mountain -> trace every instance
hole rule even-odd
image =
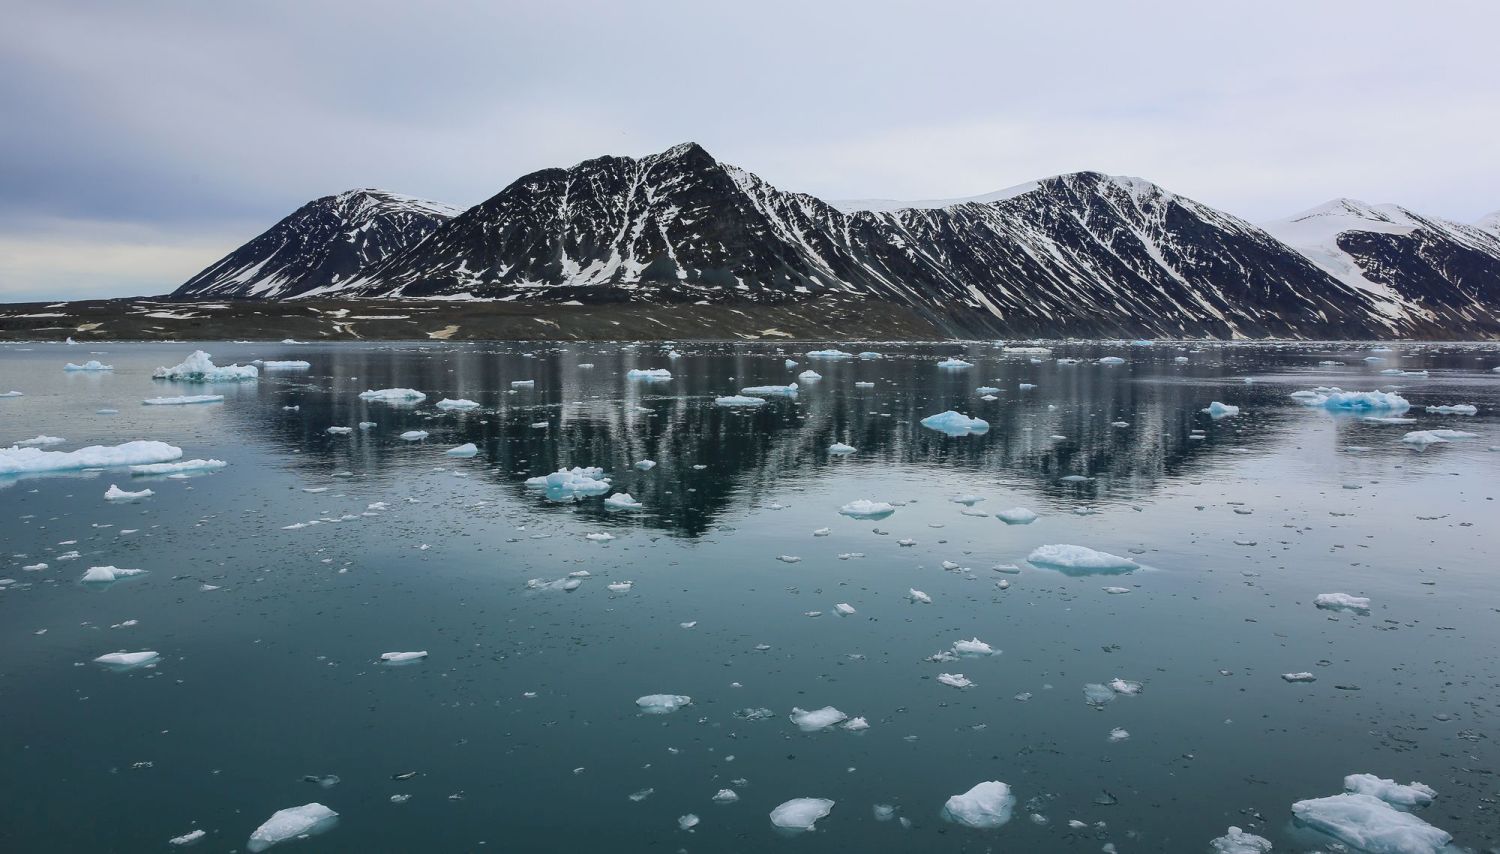
[[[1264,228],[1339,280],[1376,298],[1386,316],[1449,325],[1491,335],[1500,331],[1496,308],[1500,300],[1500,216],[1492,215],[1474,226],[1423,216],[1395,204],[1372,205],[1352,199],[1338,199],[1291,217],[1265,224]]]
[[[193,277],[171,295],[177,299],[266,299],[304,296],[315,292],[335,290],[356,273],[411,246],[460,211],[443,204],[373,189],[359,189],[320,198],[303,206],[260,235]]]
[[[432,298],[571,303],[703,303],[734,306],[810,304],[807,310],[877,301],[910,312],[926,323],[958,336],[1450,337],[1494,330],[1493,275],[1483,289],[1486,231],[1466,226],[1472,273],[1433,279],[1421,299],[1362,275],[1352,279],[1252,224],[1142,180],[1085,172],[1052,177],[972,199],[913,203],[869,202],[829,204],[811,196],[781,191],[745,170],[721,162],[690,142],[643,158],[604,157],[524,176],[476,207],[432,222],[425,231],[386,235],[374,222],[363,233],[379,248],[298,289],[271,284],[298,268],[261,259],[285,239],[268,240],[295,215],[185,286],[173,296]],[[1388,261],[1407,278],[1431,277],[1403,254]],[[212,292],[191,288],[204,277],[224,284]]]

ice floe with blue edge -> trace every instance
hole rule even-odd
[[[322,833],[333,828],[340,814],[323,805],[315,802],[300,806],[279,810],[252,833],[246,846],[247,851],[256,854],[282,842]]]
[[[883,519],[893,514],[896,508],[890,503],[872,501],[868,499],[859,499],[841,506],[838,512],[843,515],[853,518],[868,519]]]
[[[800,391],[797,382],[786,385],[767,385],[746,387],[741,389],[741,394],[758,397],[779,396],[794,396]]]
[[[235,382],[256,379],[260,373],[254,365],[236,365],[218,366],[213,363],[209,354],[198,349],[188,356],[183,362],[171,367],[159,367],[153,373],[153,378],[173,381],[195,383]]]
[[[1052,544],[1037,547],[1027,556],[1027,561],[1035,566],[1060,570],[1070,574],[1119,573],[1128,572],[1140,568],[1140,564],[1131,559],[1077,545],[1065,544]]]
[[[964,793],[953,795],[944,804],[942,814],[945,819],[963,826],[978,829],[992,829],[1002,826],[1012,818],[1016,798],[1007,784],[999,781],[986,781],[977,784]]]
[[[770,812],[770,821],[776,827],[783,830],[801,832],[814,830],[817,821],[829,815],[835,804],[833,800],[822,798],[796,798],[783,802]]]
[[[0,449],[0,476],[34,474],[94,468],[113,468],[173,461],[182,457],[182,449],[160,441],[138,440],[111,446],[89,446],[72,451],[47,451],[36,448],[15,447]]]
[[[920,423],[925,427],[955,437],[982,434],[989,431],[989,423],[983,419],[973,418],[952,410],[925,417]]]
[[[1356,850],[1376,854],[1438,854],[1448,849],[1452,836],[1413,814],[1399,810],[1380,798],[1365,793],[1347,792],[1328,797],[1297,801],[1292,806],[1292,813],[1300,823],[1323,833]]]
[[[68,363],[64,365],[64,372],[107,372],[115,370],[112,365],[106,365],[97,360],[88,360],[82,364]]]
[[[634,702],[643,714],[665,714],[674,712],[692,703],[691,697],[684,695],[662,694],[653,694],[640,697]]]

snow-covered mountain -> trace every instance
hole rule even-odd
[[[1421,299],[1366,273],[1352,279],[1317,255],[1295,250],[1256,226],[1142,180],[1085,172],[1052,177],[972,199],[906,204],[867,202],[829,204],[808,195],[785,192],[689,143],[643,158],[605,157],[524,176],[488,200],[449,219],[434,216],[426,230],[382,237],[375,222],[362,233],[382,249],[292,292],[280,283],[294,267],[257,260],[270,247],[288,242],[284,234],[257,248],[296,215],[189,283],[176,296],[253,297],[338,296],[513,300],[557,302],[704,302],[718,304],[773,304],[876,300],[902,307],[955,334],[1022,336],[1382,337],[1489,333],[1495,329],[1494,282],[1476,291],[1469,275],[1435,279]],[[1465,245],[1483,257],[1489,232],[1465,226]],[[338,243],[324,231],[302,245]],[[1402,256],[1385,262],[1392,271],[1412,262]],[[202,280],[220,283],[212,291],[189,287]]]
[[[337,289],[361,270],[407,248],[461,211],[443,204],[374,189],[357,189],[309,202],[259,236],[193,277],[171,295],[178,299],[223,298],[286,298]]]

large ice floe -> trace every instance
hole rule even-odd
[[[1057,569],[1072,574],[1115,573],[1129,572],[1141,566],[1134,560],[1078,545],[1062,544],[1037,546],[1027,557],[1027,561],[1035,566]]]
[[[307,370],[311,368],[310,362],[303,360],[258,360],[258,364],[265,370],[272,371],[286,371]]]
[[[215,459],[194,459],[175,462],[130,465],[128,470],[132,475],[141,476],[157,476],[215,471],[227,467],[227,462]]]
[[[1435,429],[1431,430],[1413,431],[1405,433],[1399,441],[1420,449],[1432,444],[1446,443],[1453,439],[1476,438],[1477,434],[1471,432],[1448,429]]]
[[[443,410],[469,410],[479,408],[480,404],[472,400],[464,399],[451,399],[445,398],[437,402],[436,407]]]
[[[314,802],[300,806],[279,810],[252,833],[246,846],[247,851],[257,854],[281,842],[317,834],[330,829],[336,824],[338,813],[319,803]]]
[[[551,474],[529,478],[525,482],[525,487],[545,490],[549,498],[560,500],[603,494],[611,488],[610,479],[603,474],[603,469],[598,467],[575,467],[559,470]]]
[[[0,477],[77,470],[88,468],[112,468],[166,462],[179,459],[182,455],[182,449],[163,442],[142,440],[128,442],[113,446],[89,446],[72,451],[46,451],[39,448],[15,447],[0,449]]]
[[[1213,854],[1266,854],[1272,850],[1272,843],[1263,837],[1246,832],[1235,826],[1230,826],[1225,835],[1212,840],[1210,844]]]
[[[93,659],[94,662],[109,668],[119,670],[129,670],[155,663],[161,658],[158,652],[149,650],[131,653],[119,652],[101,655]]]
[[[1320,798],[1297,801],[1291,807],[1293,814],[1299,822],[1321,832],[1358,851],[1370,854],[1437,854],[1446,850],[1452,835],[1410,813],[1401,811],[1379,798],[1369,794],[1354,792]]]
[[[1016,800],[1008,785],[998,781],[986,781],[977,784],[966,792],[954,795],[947,799],[942,810],[943,817],[955,823],[968,827],[980,829],[990,829],[1000,827],[1011,819]]]
[[[715,404],[724,407],[757,407],[765,405],[767,401],[764,398],[744,395],[731,395],[715,397]]]
[[[798,384],[794,382],[787,385],[767,385],[746,387],[741,389],[741,394],[758,397],[781,396],[794,396],[798,394],[799,388]]]
[[[97,360],[88,360],[82,364],[68,363],[64,365],[64,371],[69,372],[106,372],[115,370],[113,366],[103,364]]]
[[[848,503],[839,508],[839,513],[852,518],[869,519],[884,519],[895,512],[895,506],[885,502],[877,502],[866,499],[859,499]]]
[[[983,419],[973,418],[952,410],[929,416],[921,420],[921,425],[927,428],[941,432],[954,437],[986,433],[989,429],[989,423]]]
[[[635,702],[641,713],[659,715],[674,712],[692,703],[691,697],[684,695],[660,694],[641,696]]]
[[[1434,789],[1422,783],[1414,781],[1405,785],[1397,783],[1392,779],[1380,778],[1372,774],[1364,773],[1345,776],[1343,783],[1345,791],[1373,796],[1399,808],[1410,808],[1426,806],[1431,803],[1438,793]]]
[[[166,396],[144,399],[142,405],[153,406],[170,406],[220,403],[224,402],[224,396],[216,394],[206,394],[202,395]]]
[[[400,404],[413,404],[418,403],[426,399],[425,393],[409,388],[387,388],[375,390],[367,390],[358,395],[360,399],[367,401]]]
[[[153,373],[153,378],[183,382],[200,383],[233,382],[256,379],[260,373],[255,366],[234,364],[226,366],[218,366],[213,363],[208,353],[197,349],[181,363],[172,367],[159,367]]]
[[[1394,392],[1374,391],[1344,391],[1337,387],[1319,387],[1309,391],[1292,392],[1291,397],[1298,402],[1309,406],[1320,407],[1337,412],[1404,412],[1410,408],[1410,404],[1405,398]]]
[[[833,800],[821,798],[795,798],[782,803],[772,810],[770,814],[771,823],[778,828],[789,831],[809,831],[814,829],[817,821],[829,815],[835,804]]]
[[[669,370],[665,369],[632,369],[627,372],[627,378],[636,380],[657,381],[664,381],[671,380],[672,376]]]

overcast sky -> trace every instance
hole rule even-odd
[[[832,198],[937,198],[974,195],[1056,173],[1088,169],[1139,176],[1255,221],[1284,216],[1342,195],[1466,221],[1500,208],[1500,77],[1494,60],[1500,1],[1160,0],[1156,2],[780,2],[384,2],[201,2],[4,0],[0,54],[0,301],[164,293],[311,198],[354,187],[375,186],[467,207],[527,172],[603,154],[644,155],[688,139],[786,189]]]

